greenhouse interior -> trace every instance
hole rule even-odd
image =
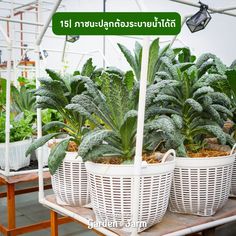
[[[0,235],[13,236],[19,235],[38,236],[93,236],[97,235],[114,236],[236,236],[236,49],[235,45],[236,1],[205,0],[201,2],[194,0],[33,0],[0,0]]]

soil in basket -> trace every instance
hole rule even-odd
[[[67,151],[70,152],[77,152],[78,150],[78,146],[74,141],[70,141],[68,145]],[[56,140],[52,140],[52,142],[47,145],[49,146],[47,147],[52,148],[58,144],[58,141]]]
[[[97,160],[96,159],[96,163],[107,164],[116,164],[118,165],[122,163],[123,161],[124,160],[120,157],[105,157],[101,158]],[[145,161],[149,164],[153,164],[160,163],[160,160],[157,159],[157,154],[155,153],[151,154],[143,154],[142,160]]]
[[[216,150],[203,149],[197,152],[198,153],[194,152],[189,152],[186,154],[190,157],[195,158],[205,158],[212,157],[227,156],[230,154],[229,152]]]

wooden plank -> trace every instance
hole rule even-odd
[[[58,224],[57,213],[55,211],[51,210],[50,212],[51,228],[51,236],[58,236]]]
[[[50,221],[45,221],[31,225],[24,226],[16,228],[15,205],[15,195],[23,194],[38,191],[38,186],[24,188],[15,190],[15,184],[20,183],[37,181],[38,179],[38,173],[27,173],[29,174],[20,175],[9,177],[4,176],[0,174],[0,185],[6,185],[8,191],[0,193],[0,197],[7,197],[7,212],[8,226],[6,227],[0,224],[0,232],[4,234],[5,235],[13,236],[27,233],[39,230],[50,227],[51,223]],[[44,172],[44,180],[45,178],[47,185],[43,187],[46,189],[51,189],[51,185],[49,181],[51,177],[49,172]],[[63,217],[58,219],[57,220],[57,224],[64,224],[73,221],[71,218],[67,217]]]
[[[85,224],[81,222],[71,218],[72,220],[73,221],[79,224],[85,228],[86,229],[88,229],[88,225]],[[99,236],[107,236],[102,233],[96,230],[96,228],[92,229],[92,231],[93,231]]]
[[[15,195],[19,195],[28,193],[35,192],[39,191],[39,188],[37,187],[29,187],[31,188],[27,188],[15,190]],[[5,192],[1,192],[0,194],[0,198],[6,197],[7,195],[7,193]],[[45,187],[44,185],[44,190],[51,189],[52,187],[52,185],[46,185]]]
[[[7,176],[9,177],[2,175],[4,174],[0,174],[0,178],[2,179],[1,181],[5,183],[15,183],[28,182],[37,181],[38,179],[38,173],[37,171],[33,173],[22,174],[13,176]],[[51,177],[50,173],[48,172],[50,171],[46,171],[42,174],[44,175],[44,179],[50,179]]]
[[[8,220],[8,229],[12,229],[16,227],[15,209],[15,185],[13,184],[7,184],[7,204]]]
[[[139,236],[159,236],[178,231],[182,230],[199,225],[204,224],[215,221],[221,219],[236,215],[236,199],[229,199],[225,206],[221,209],[213,216],[206,217],[174,213],[167,211],[162,221],[148,229],[140,233]],[[95,216],[93,210],[88,208],[82,207],[77,207],[63,206],[59,206],[62,207],[76,214],[85,219],[95,220]],[[120,229],[114,228],[109,230],[121,236],[128,236],[131,234]],[[54,195],[45,196],[47,200],[54,204],[58,205]]]
[[[14,235],[18,235],[25,234],[30,232],[42,230],[50,227],[51,223],[51,221],[49,220],[47,221],[45,221],[38,223],[30,225],[19,227],[9,231],[12,233],[10,234]],[[64,224],[69,223],[73,221],[71,218],[67,217],[62,217],[58,219],[58,224]]]
[[[0,179],[0,186],[3,185],[5,185],[5,181],[1,178]]]
[[[6,235],[8,231],[6,227],[0,224],[0,232],[4,235]]]

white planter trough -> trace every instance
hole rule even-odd
[[[63,138],[54,138],[50,140],[45,144],[41,147],[42,149],[43,167],[48,166],[48,159],[50,154],[51,148],[48,146],[51,145],[54,143],[58,143],[63,140],[65,139]],[[39,154],[39,150],[36,150],[36,157],[38,161]]]
[[[10,143],[9,146],[9,166],[10,170],[19,170],[19,169],[24,167],[29,166],[30,162],[30,156],[26,157],[25,155],[26,151],[30,145],[32,141],[31,139],[26,139],[28,140],[24,140]],[[5,169],[5,147],[6,149],[5,143],[1,143],[0,146],[0,165],[2,169]]]
[[[95,213],[97,222],[107,222],[114,227],[121,228],[127,231],[131,231],[133,229],[129,225],[132,219],[132,205],[134,190],[134,169],[133,165],[115,165],[101,164],[90,162],[85,163],[88,175],[92,206]],[[139,213],[138,225],[136,225],[139,232],[140,232],[153,225],[161,221],[166,211],[168,204],[173,173],[175,162],[175,152],[171,150],[162,158],[162,163],[156,164],[147,164],[146,162],[142,165],[140,179]]]
[[[205,158],[199,158],[177,157],[176,160],[176,166],[174,172],[174,176],[171,191],[169,208],[171,212],[190,214],[202,216],[210,216],[215,214],[217,210],[221,208],[227,201],[229,196],[230,190],[233,166],[235,155],[232,154],[228,156]]]
[[[57,203],[61,205],[82,206],[90,203],[90,195],[88,189],[88,185],[87,174],[84,163],[81,157],[79,157],[77,152],[67,152],[64,160],[54,175],[51,177],[53,190],[57,199]]]
[[[46,143],[46,144],[42,146],[42,153],[43,163],[43,167],[48,166],[48,159],[50,152],[51,149],[48,147],[48,143]],[[39,154],[39,150],[36,150],[36,157],[38,161]]]

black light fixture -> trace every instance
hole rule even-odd
[[[66,42],[74,43],[75,42],[79,40],[80,36],[78,35],[66,35]]]
[[[193,33],[204,29],[207,25],[211,19],[210,13],[208,11],[208,6],[200,2],[199,1],[200,5],[200,10],[195,14],[189,18],[186,22],[187,25],[191,32]]]
[[[48,56],[48,52],[45,50],[43,50],[44,59],[45,58],[49,57]],[[40,50],[39,54],[40,60],[43,60],[42,54]]]

